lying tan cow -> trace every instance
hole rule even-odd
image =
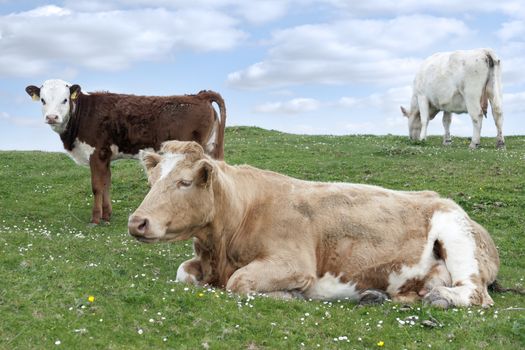
[[[410,302],[423,299],[433,305],[443,307],[494,304],[486,288],[496,279],[499,263],[497,250],[487,231],[473,220],[453,201],[441,198],[434,192],[405,192],[358,184],[309,182],[246,166],[231,166],[206,156],[198,143],[173,141],[162,144],[162,154],[143,152],[142,157],[152,188],[134,214],[129,217],[129,233],[142,242],[175,241],[193,238],[195,257],[183,263],[176,274],[178,280],[190,283],[223,287],[237,293],[266,293],[272,296],[298,296],[316,299],[382,299],[385,292],[395,301]]]

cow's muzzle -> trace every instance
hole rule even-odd
[[[59,119],[58,115],[46,115],[46,123],[51,125],[56,124],[58,123],[58,119]]]
[[[148,219],[140,216],[135,215],[131,215],[128,221],[128,229],[130,234],[138,239],[143,238],[148,238],[146,237],[150,229],[150,224]]]

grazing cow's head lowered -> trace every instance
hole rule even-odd
[[[25,91],[36,101],[40,101],[42,105],[42,112],[46,123],[50,125],[54,131],[61,133],[66,128],[70,115],[71,109],[75,108],[75,100],[77,99],[81,89],[79,85],[73,85],[59,79],[52,79],[44,82],[44,84],[39,88],[33,85],[27,86]]]
[[[408,118],[409,136],[411,140],[419,140],[420,135],[421,133],[422,125],[420,116],[418,110],[414,110],[408,111],[402,106],[400,107],[401,109],[402,115]]]
[[[137,210],[130,216],[128,224],[129,233],[141,241],[146,242],[169,241],[187,239],[191,237],[194,231],[206,226],[212,219],[214,214],[214,195],[212,187],[215,166],[204,153],[202,147],[195,142],[187,142],[171,141],[163,144],[160,154],[149,152],[142,152],[141,158],[146,170],[151,189]]]

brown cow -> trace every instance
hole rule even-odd
[[[28,86],[25,91],[35,100],[41,101],[43,116],[52,129],[59,134],[67,153],[80,165],[90,165],[92,186],[94,197],[91,222],[97,225],[101,219],[109,221],[112,211],[110,196],[111,175],[110,162],[117,159],[136,157],[141,149],[151,148],[158,151],[162,142],[169,140],[195,141],[204,147],[207,153],[217,159],[223,159],[224,134],[226,114],[224,101],[219,94],[211,91],[201,91],[196,95],[174,96],[140,96],[98,92],[90,94],[82,93],[79,85],[73,85],[61,80],[47,80],[42,87]],[[211,103],[217,103],[220,111],[220,121]]]
[[[177,273],[178,280],[199,285],[207,284],[226,288],[237,293],[267,293],[273,296],[301,296],[306,298],[327,299],[382,300],[387,293],[395,301],[410,302],[422,299],[439,307],[494,304],[486,288],[495,280],[499,265],[497,250],[487,231],[474,221],[453,201],[441,198],[434,191],[406,192],[359,184],[308,182],[247,166],[230,166],[205,155],[202,148],[196,143],[171,141],[162,145],[163,154],[144,152],[142,157],[152,188],[128,222],[129,233],[144,242],[173,241],[193,238],[195,257],[181,264]]]

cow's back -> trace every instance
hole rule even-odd
[[[468,95],[481,95],[482,90],[487,82],[490,68],[486,58],[494,53],[488,49],[481,49],[477,50],[465,50],[449,52],[436,53],[425,60],[422,64],[414,80],[414,93],[426,96],[430,102],[436,109],[450,112],[461,113],[466,112],[467,108],[464,99]]]
[[[178,96],[142,96],[107,93],[93,93],[84,101],[87,105],[83,106],[84,110],[78,130],[80,139],[100,149],[104,148],[118,150],[118,154],[136,155],[142,149],[150,148],[159,149],[162,142],[170,140],[195,141],[204,145],[210,136],[214,125],[215,113],[209,102],[200,98],[196,95]]]
[[[405,246],[415,253],[414,258],[419,259],[418,253],[426,243],[429,219],[436,209],[452,205],[433,192],[397,192],[373,186],[342,184],[337,184],[335,189],[311,197],[314,214],[310,223],[314,234],[318,233],[317,242],[318,274],[322,275],[327,272],[337,275],[343,271],[358,271],[365,266],[374,266],[389,263],[401,259],[399,246]]]

